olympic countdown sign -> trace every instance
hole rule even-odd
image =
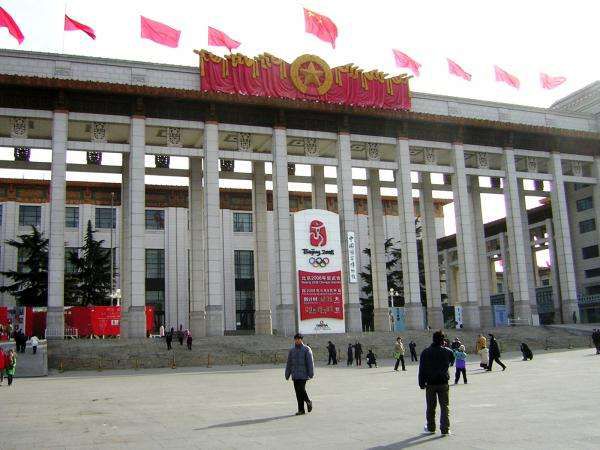
[[[295,251],[297,292],[298,298],[298,323],[299,332],[308,334],[323,333],[345,333],[344,304],[342,292],[342,262],[341,241],[339,225],[339,218],[337,214],[324,210],[311,209],[300,211],[294,214]]]

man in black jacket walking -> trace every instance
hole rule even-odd
[[[506,370],[506,365],[499,360],[501,355],[499,346],[497,341],[494,335],[490,333],[489,336],[490,337],[489,344],[489,362],[488,366],[487,371],[492,371],[492,365],[494,361],[496,362],[501,366],[503,371]]]
[[[448,384],[449,378],[448,368],[454,361],[454,356],[451,350],[443,346],[444,338],[444,334],[440,331],[436,331],[433,335],[433,343],[421,353],[418,378],[420,388],[426,390],[426,416],[427,424],[424,431],[428,433],[435,433],[436,428],[435,419],[435,413],[438,400],[440,404],[440,430],[443,436],[450,434],[449,405],[449,388]]]
[[[285,379],[289,380],[290,376],[292,378],[298,405],[298,410],[296,415],[304,415],[305,411],[304,404],[306,403],[309,414],[312,410],[313,406],[306,391],[306,382],[314,377],[314,363],[312,349],[303,343],[303,336],[297,333],[294,337],[294,345],[289,352],[285,372]]]

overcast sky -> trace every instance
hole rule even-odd
[[[324,58],[332,67],[351,62],[365,69],[379,69],[392,74],[402,73],[402,69],[395,68],[391,48],[398,48],[422,64],[421,76],[411,79],[411,89],[415,91],[544,107],[599,78],[600,60],[596,54],[597,46],[598,6],[592,1],[506,0],[499,2],[458,0],[450,1],[423,0],[410,2],[398,1],[371,2],[350,0],[221,0],[217,1],[153,0],[105,0],[97,2],[82,0],[57,1],[49,0],[0,0],[0,4],[13,16],[25,35],[25,41],[20,47],[5,29],[0,29],[0,47],[195,66],[198,60],[192,49],[207,48],[207,26],[211,25],[226,32],[233,38],[242,42],[239,51],[249,56],[270,52],[290,62],[302,53],[314,53]],[[182,31],[179,49],[170,49],[139,38],[139,14],[165,23]],[[337,24],[339,32],[336,49],[304,32],[302,6],[328,16]],[[63,18],[65,10],[69,16],[94,28],[98,37],[95,42],[79,32],[63,33]],[[517,90],[494,81],[494,63],[521,79],[521,89]],[[567,77],[567,83],[547,92],[539,86],[539,71]],[[473,76],[473,81],[467,82],[448,74],[445,57],[451,57]],[[496,205],[485,212],[486,221],[504,216],[502,199],[488,198]],[[221,56],[226,49],[209,48]],[[448,231],[453,231],[453,219],[447,221]]]

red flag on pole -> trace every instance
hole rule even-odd
[[[464,80],[471,81],[471,74],[467,73],[464,69],[455,62],[448,58],[447,58],[449,73],[455,75],[464,79]]]
[[[19,44],[23,44],[24,36],[16,23],[13,19],[10,14],[9,14],[0,6],[0,28],[5,27],[7,28],[9,33],[17,40]]]
[[[520,84],[519,79],[515,76],[505,71],[498,66],[494,65],[495,75],[495,79],[499,82],[503,82],[519,90]]]
[[[69,16],[65,15],[65,19],[64,28],[65,31],[81,31],[88,35],[88,36],[94,40],[97,39],[94,30],[90,27],[86,25],[76,21],[70,18]]]
[[[241,42],[232,39],[225,33],[219,30],[209,26],[208,29],[208,45],[215,46],[221,46],[226,47],[230,51],[240,46]]]
[[[178,47],[178,44],[181,32],[164,24],[147,18],[141,15],[141,36],[142,38],[151,40],[159,44],[174,48]]]
[[[326,16],[318,14],[308,9],[304,8],[305,28],[305,32],[312,34],[324,41],[331,43],[332,47],[335,48],[335,43],[338,33],[337,27],[333,21]]]
[[[403,68],[407,68],[411,70],[415,76],[419,76],[420,74],[419,70],[422,65],[417,62],[404,53],[396,49],[392,49],[395,58],[396,66]]]
[[[540,73],[540,80],[542,88],[547,89],[553,89],[559,86],[565,82],[566,78],[562,76],[553,77],[548,75],[544,73]]]

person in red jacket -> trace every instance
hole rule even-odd
[[[6,356],[4,352],[2,347],[0,347],[0,385],[2,384],[4,377],[5,362]]]

